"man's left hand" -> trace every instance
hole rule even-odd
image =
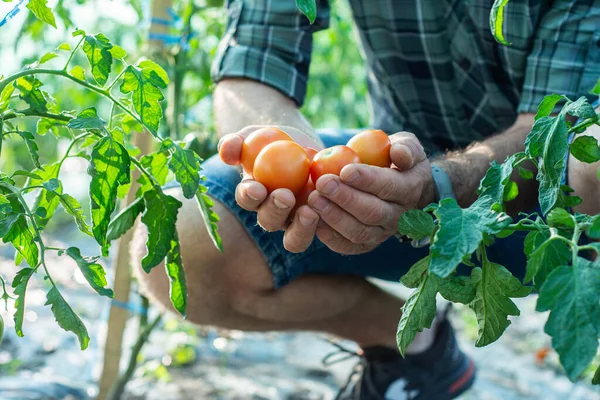
[[[323,175],[316,183],[316,190],[309,196],[308,205],[318,213],[321,219],[316,236],[333,251],[343,254],[357,254],[369,252],[397,232],[397,223],[401,215],[409,209],[424,207],[434,200],[434,185],[429,161],[421,144],[412,133],[402,132],[390,136],[392,144],[390,154],[393,164],[391,168],[383,168],[361,164],[352,164],[344,167],[339,176],[331,175]]]

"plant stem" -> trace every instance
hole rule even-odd
[[[90,135],[92,133],[88,132],[86,132],[79,135],[72,140],[63,157],[59,163],[59,172],[62,165],[67,158],[68,158],[69,154],[76,142]]]
[[[140,320],[138,331],[138,337],[132,349],[128,365],[126,370],[114,384],[106,400],[116,400],[120,399],[124,391],[126,385],[131,378],[137,366],[137,361],[139,354],[154,328],[158,325],[162,318],[162,314],[159,314],[150,325],[142,326],[142,321]]]
[[[41,117],[45,118],[52,119],[64,122],[69,122],[73,117],[67,115],[61,114],[56,114],[44,112],[37,112],[30,109],[25,110],[13,112],[5,114],[0,118],[3,120],[7,120],[17,118],[24,116],[28,117],[31,116]]]
[[[574,126],[568,130],[568,133],[570,133],[587,128],[588,127],[598,123],[599,121],[600,114],[598,114],[593,117],[584,120],[578,124]]]
[[[115,78],[106,88],[109,92],[112,88],[117,82],[125,72],[127,69],[126,65],[119,74]]]
[[[147,176],[150,181],[155,185],[159,185],[160,187],[160,183],[156,180],[156,178],[149,173],[139,162],[138,160],[133,157],[131,157],[131,161],[143,174]]]
[[[71,53],[63,69],[63,71],[65,71],[66,72],[69,65],[75,53],[78,49],[85,38],[85,36],[83,36],[80,40],[76,46],[71,52]]]

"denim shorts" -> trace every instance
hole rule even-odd
[[[330,250],[316,238],[305,252],[297,254],[289,252],[283,248],[283,232],[266,232],[257,223],[256,213],[244,210],[238,206],[235,200],[235,188],[242,179],[238,170],[223,163],[218,156],[214,156],[204,162],[202,166],[209,195],[223,204],[234,214],[262,252],[271,270],[275,288],[280,288],[300,276],[308,274],[319,274],[330,275],[339,274],[378,278],[383,280],[398,281],[410,268],[414,263],[430,253],[428,248],[413,248],[409,242],[401,242],[393,236],[371,252],[359,255],[341,255]],[[522,280],[525,273],[526,258],[523,251],[525,232],[518,232],[506,238],[499,239],[489,248],[488,257],[493,261],[503,265]],[[358,131],[354,130],[322,130],[318,132],[326,147],[345,143]],[[469,271],[469,267],[459,265],[459,273]],[[235,248],[225,246],[224,252],[237,252]]]

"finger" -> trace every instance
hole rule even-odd
[[[345,255],[359,254],[368,252],[375,248],[378,244],[357,244],[352,242],[345,238],[332,228],[326,224],[318,224],[316,234],[320,241],[333,251]]]
[[[423,147],[414,134],[407,132],[400,132],[390,136],[390,140],[392,144],[390,151],[390,156],[394,165],[401,170],[406,170],[413,167],[427,158]]]
[[[241,160],[241,154],[242,146],[244,139],[241,135],[237,134],[228,134],[221,138],[218,144],[218,150],[221,160],[225,163],[229,165],[236,165],[240,164]]]
[[[299,253],[305,251],[311,244],[315,236],[319,218],[318,214],[309,207],[305,205],[300,207],[295,213],[293,220],[285,231],[283,240],[284,248],[289,251],[295,253]]]
[[[342,209],[337,205],[315,191],[309,196],[308,205],[319,214],[320,218],[328,225],[342,235],[352,243],[369,243],[381,240],[384,234],[382,227],[376,226],[369,226],[360,222],[350,214]]]
[[[422,185],[423,177],[425,173],[419,169],[415,168],[408,171],[400,171],[394,168],[383,168],[361,164],[351,164],[344,167],[340,173],[341,181],[357,189],[374,195],[380,199],[400,204],[410,204],[407,200],[415,197],[415,195],[420,195],[419,189]]]
[[[275,189],[258,209],[257,221],[260,226],[267,231],[271,232],[283,229],[287,226],[289,215],[295,203],[295,198],[292,192],[287,189]]]
[[[236,188],[235,196],[237,204],[244,209],[250,211],[256,211],[265,200],[267,197],[267,189],[261,184],[252,180],[243,180]]]
[[[356,189],[343,183],[339,177],[334,175],[329,174],[321,177],[317,182],[316,188],[321,194],[329,199],[356,218],[360,222],[367,225],[387,227],[391,225],[395,226],[403,210],[395,203],[384,201],[374,195]]]

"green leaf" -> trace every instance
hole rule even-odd
[[[61,187],[61,182],[57,179],[54,178],[49,180],[48,181],[43,183],[44,188],[49,191],[55,191]]]
[[[131,161],[125,148],[110,137],[104,137],[96,143],[92,151],[88,173],[92,178],[89,191],[91,202],[91,210],[93,225],[92,231],[97,241],[102,247],[102,255],[107,256],[110,242],[107,238],[108,227],[112,213],[116,207],[117,190],[120,185],[124,185],[130,183],[130,165]]]
[[[141,221],[148,227],[148,236],[147,245],[148,253],[142,260],[142,266],[145,272],[149,273],[151,269],[155,267],[163,261],[171,249],[171,241],[176,238],[176,222],[178,211],[182,204],[180,201],[169,195],[165,195],[159,187],[156,185],[153,189],[144,193],[144,197],[146,209],[142,216]]]
[[[54,285],[47,294],[47,300],[45,305],[50,305],[53,314],[60,327],[66,331],[71,331],[78,337],[81,350],[85,350],[88,346],[90,338],[87,330],[84,324],[79,317],[65,300]]]
[[[42,229],[45,227],[57,208],[61,200],[52,192],[42,189],[35,198],[32,209],[35,215],[36,224],[38,225],[38,229]],[[60,163],[58,162],[54,164],[44,166],[44,170],[34,170],[33,173],[43,179],[31,179],[27,184],[27,186],[39,186],[53,179],[57,179],[60,168]],[[39,212],[40,208],[44,210],[44,217],[40,216]],[[62,186],[54,191],[62,194]]]
[[[74,66],[69,72],[70,75],[80,80],[85,81],[85,73],[84,69],[80,66]]]
[[[146,155],[145,155],[139,160],[141,165],[156,179],[161,186],[165,185],[169,170],[168,166],[169,158],[167,151],[160,151]],[[136,197],[140,197],[143,192],[152,189],[152,182],[149,181],[146,176],[142,174],[138,180],[141,186],[136,194]]]
[[[552,94],[544,97],[544,99],[539,103],[538,110],[535,116],[535,120],[538,120],[540,118],[550,116],[553,112],[556,106],[560,101],[566,99],[562,96],[557,94]]]
[[[14,93],[15,87],[14,85],[7,85],[2,91],[0,94],[0,112],[4,112],[8,107],[12,94]]]
[[[183,149],[178,144],[174,144],[170,147],[174,150],[169,163],[169,168],[175,175],[177,180],[180,184],[183,192],[184,197],[189,199],[193,198],[198,190],[200,182],[200,177],[199,173],[200,169],[200,161],[198,155],[191,150]]]
[[[560,229],[573,230],[576,224],[574,216],[562,208],[555,208],[548,214],[547,219],[547,224]]]
[[[145,208],[143,198],[137,198],[117,215],[113,218],[108,227],[107,240],[112,241],[117,239],[134,226],[137,216],[143,212]]]
[[[504,163],[500,165],[495,162],[492,162],[490,167],[481,181],[478,190],[480,198],[488,197],[493,204],[503,205],[504,198],[509,191],[510,178],[513,171],[513,164],[518,157],[521,158],[522,156],[514,155],[506,159]]]
[[[67,126],[73,129],[101,129],[106,126],[106,121],[105,121],[98,117],[97,111],[93,106],[82,111],[78,114],[76,118],[70,120]]]
[[[315,21],[317,12],[316,1],[317,0],[296,0],[296,4],[298,8],[309,20],[312,25]]]
[[[61,43],[57,48],[57,50],[67,51],[70,52],[72,50],[70,44],[68,43]]]
[[[398,325],[396,339],[400,353],[404,356],[406,348],[414,339],[417,333],[422,331],[427,328],[430,328],[436,313],[436,302],[437,286],[436,277],[426,274],[417,289],[413,291],[406,301],[402,309],[402,315]]]
[[[469,276],[455,276],[442,279],[437,277],[438,287],[438,292],[447,300],[456,303],[469,304],[475,299],[477,287],[481,276],[480,274],[472,274]]]
[[[478,200],[466,209],[461,209],[454,199],[441,199],[439,208],[434,212],[439,222],[439,228],[434,237],[431,247],[431,255],[430,272],[442,278],[449,276],[462,261],[465,256],[473,253],[479,246],[485,233],[494,235],[510,224],[511,219],[506,214],[493,211],[488,196]]]
[[[404,213],[400,218],[398,222],[398,230],[401,235],[406,235],[415,240],[419,240],[432,235],[435,225],[432,216],[428,213],[418,209],[411,209]]]
[[[81,206],[77,200],[71,196],[67,194],[62,194],[55,192],[59,198],[59,200],[66,212],[74,218],[78,228],[81,232],[93,237],[90,227],[85,220],[85,216],[83,214],[83,210]]]
[[[400,280],[403,285],[409,288],[414,288],[418,287],[422,280],[425,276],[429,266],[430,260],[430,256],[425,256],[425,257],[416,262],[404,276]]]
[[[209,235],[215,246],[220,252],[223,252],[222,240],[218,232],[218,227],[217,223],[219,222],[220,218],[212,208],[214,205],[214,201],[210,197],[205,194],[207,190],[206,186],[200,185],[196,195],[196,199]]]
[[[30,0],[26,7],[39,19],[44,22],[56,28],[57,28],[56,24],[55,17],[52,11],[47,5],[47,0]]]
[[[39,256],[39,250],[35,241],[34,240],[34,236],[29,226],[27,218],[25,216],[25,210],[16,196],[6,196],[6,198],[10,203],[11,208],[14,214],[18,214],[18,218],[12,217],[9,220],[14,220],[9,226],[5,226],[1,229],[7,232],[3,236],[3,243],[11,243],[19,255],[24,258],[27,263],[34,269],[38,264]]]
[[[19,176],[23,176],[28,177],[34,179],[41,180],[42,178],[38,175],[35,174],[35,173],[23,170],[17,170],[11,175],[12,177]]]
[[[164,99],[161,89],[165,89],[169,81],[166,72],[155,63],[149,61],[145,61],[136,66],[128,66],[123,76],[123,80],[120,89],[123,94],[127,94],[132,93],[133,105],[141,120],[153,135],[156,136],[162,115],[162,108],[159,103]]]
[[[600,333],[600,304],[598,300],[600,291],[600,265],[579,257],[573,261],[573,267],[563,266],[559,267],[550,273],[540,291],[536,309],[541,312],[551,310],[544,331],[552,337],[552,343],[560,358],[561,363],[572,381],[579,377],[593,359],[598,348],[598,337]]]
[[[593,219],[590,226],[586,229],[586,233],[589,238],[594,239],[600,239],[600,215],[596,215]]]
[[[53,59],[58,57],[58,55],[56,53],[52,52],[46,52],[41,58],[39,62],[39,64],[43,64]]]
[[[170,242],[170,247],[165,264],[170,283],[170,298],[174,307],[184,318],[186,317],[187,291],[185,273],[182,260],[179,242],[176,230],[173,237]]]
[[[600,385],[600,366],[598,366],[598,367],[596,370],[592,379],[592,384],[595,385]],[[600,87],[598,89],[598,93],[600,93]],[[600,86],[600,83],[596,85],[599,86]]]
[[[592,90],[591,91],[592,94],[595,94],[600,96],[600,78],[599,78],[596,84]],[[598,375],[598,372],[597,373]],[[600,377],[599,378],[600,380]]]
[[[499,44],[507,45],[511,44],[505,39],[503,31],[504,13],[504,9],[510,0],[495,0],[490,14],[490,28],[493,36]]]
[[[17,130],[16,133],[23,139],[25,143],[31,157],[33,163],[38,169],[42,169],[39,160],[39,155],[38,153],[39,149],[35,139],[34,135],[29,132]]]
[[[591,136],[579,136],[570,146],[570,150],[572,155],[579,160],[586,163],[592,163],[600,161],[600,148],[597,139]]]
[[[19,270],[15,276],[12,283],[13,291],[16,297],[14,306],[15,310],[14,318],[15,326],[15,332],[19,337],[23,337],[24,335],[22,326],[24,317],[25,305],[26,291],[29,280],[35,271],[31,268],[24,268]]]
[[[112,290],[107,288],[106,272],[100,263],[97,263],[98,257],[83,257],[79,249],[75,247],[71,247],[67,249],[66,254],[74,260],[77,264],[84,277],[91,287],[100,295],[113,298],[114,294]]]
[[[526,180],[530,180],[534,178],[534,174],[533,172],[529,170],[519,166],[518,171],[521,178]]]
[[[22,214],[15,213],[9,212],[11,213],[3,213],[0,220],[0,238],[1,238],[5,237],[8,232],[10,232],[11,229],[15,222],[17,222],[22,216]]]
[[[8,199],[5,194],[0,194],[0,214],[4,214],[4,215],[8,214],[12,212],[12,207],[9,200]],[[0,220],[0,224],[4,221]]]
[[[39,89],[44,84],[32,75],[27,75],[16,80],[14,85],[19,91],[19,98],[26,102],[32,110],[39,113],[43,113],[48,110],[46,97],[44,92]]]
[[[85,36],[83,47],[83,50],[87,57],[91,67],[92,74],[97,83],[104,87],[110,74],[113,58],[110,51],[113,46],[108,38],[101,33],[94,36],[90,35]]]
[[[111,55],[112,53],[113,58],[118,59],[122,59],[126,57],[127,55],[127,53],[121,46],[115,45],[114,44],[110,50]]]
[[[513,181],[509,181],[506,187],[503,200],[504,202],[508,202],[513,200],[517,197],[519,193],[519,189],[517,183]]]
[[[46,133],[51,132],[54,136],[58,138],[61,133],[59,128],[68,125],[64,122],[52,119],[46,118],[40,118],[37,123],[36,128],[36,133],[41,136],[45,135]]]
[[[535,286],[539,289],[545,281],[548,274],[557,267],[561,265],[565,265],[571,258],[571,251],[564,241],[560,240],[557,235],[552,235],[548,230],[542,231],[532,231],[526,236],[524,244],[524,250],[527,257],[526,276],[525,274],[524,282],[534,281]]]
[[[585,119],[597,117],[595,111],[593,107],[584,95],[574,102],[569,103],[565,105],[565,111],[569,114],[577,117],[581,119]]]
[[[489,261],[484,254],[482,261],[482,268],[475,268],[472,273],[473,279],[477,282],[475,298],[468,306],[475,312],[478,323],[478,338],[476,342],[476,347],[481,347],[496,341],[510,324],[509,316],[520,316],[519,310],[510,298],[525,297],[532,291],[532,287],[525,287],[503,266]]]

